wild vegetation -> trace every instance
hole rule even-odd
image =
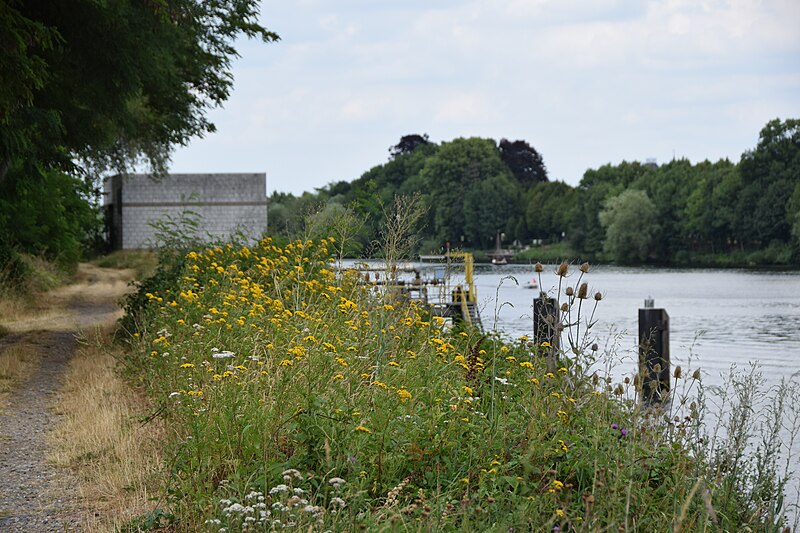
[[[757,146],[741,155],[741,160],[693,163],[681,158],[663,164],[628,162],[587,170],[577,187],[549,180],[541,154],[523,141],[462,138],[436,144],[419,135],[405,136],[391,151],[390,161],[371,169],[352,182],[338,182],[299,197],[275,192],[270,199],[270,220],[272,236],[297,237],[303,233],[303,215],[321,209],[350,209],[356,217],[366,220],[359,238],[362,249],[371,254],[382,204],[388,203],[394,195],[420,191],[429,209],[420,249],[424,252],[438,251],[448,242],[453,246],[484,250],[494,247],[497,233],[504,235],[504,245],[530,245],[533,241],[570,246],[568,257],[632,264],[644,263],[711,266],[800,265],[800,120],[775,120],[764,125]]]
[[[698,373],[675,368],[676,397],[666,411],[644,409],[638,401],[639,378],[616,383],[589,368],[605,355],[596,346],[586,320],[603,298],[588,294],[583,281],[590,267],[583,264],[567,288],[568,264],[558,267],[564,283],[555,296],[563,307],[562,321],[574,324],[551,372],[544,358],[553,346],[462,328],[430,315],[424,306],[372,290],[355,271],[335,271],[332,254],[339,243],[333,239],[299,240],[280,246],[267,237],[255,246],[224,245],[189,251],[170,276],[156,275],[129,301],[130,355],[125,359],[130,375],[146,389],[164,422],[170,476],[164,504],[141,520],[183,531],[359,530],[584,531],[611,530],[781,530],[787,507],[782,494],[791,469],[780,466],[781,438],[766,439],[755,456],[747,445],[755,439],[753,416],[747,416],[759,392],[753,380],[732,388],[711,437],[704,430],[705,395]],[[800,393],[796,386],[782,391],[771,413],[782,421]]]

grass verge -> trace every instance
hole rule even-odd
[[[95,516],[89,520],[92,531],[115,531],[135,516],[145,514],[153,509],[154,488],[160,487],[164,472],[158,444],[163,436],[162,422],[157,419],[143,425],[141,416],[152,408],[117,373],[116,354],[109,351],[111,328],[107,327],[92,338],[83,340],[70,364],[57,397],[55,408],[62,415],[60,424],[49,434],[50,450],[49,458],[54,464],[71,469],[80,481],[80,493],[88,508],[95,510]]]

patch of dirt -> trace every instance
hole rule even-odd
[[[129,288],[130,272],[81,265],[78,283],[55,291],[45,298],[55,307],[65,310],[46,320],[37,319],[35,324],[8,324],[9,329],[15,332],[0,340],[0,353],[16,343],[31,340],[42,354],[38,367],[28,379],[9,394],[0,421],[0,532],[58,532],[87,530],[85,516],[92,511],[85,509],[77,492],[78,484],[69,471],[52,466],[47,460],[46,434],[58,424],[59,415],[51,408],[77,344],[76,336],[79,331],[95,327],[116,319],[122,314],[116,304]]]

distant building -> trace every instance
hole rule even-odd
[[[112,249],[134,249],[151,248],[156,245],[156,231],[150,224],[169,218],[177,220],[188,211],[196,214],[200,223],[200,239],[227,239],[232,233],[241,232],[252,240],[256,240],[266,232],[267,216],[266,173],[247,174],[170,174],[161,178],[155,178],[147,174],[117,175],[107,179],[104,185],[104,191],[108,239]]]

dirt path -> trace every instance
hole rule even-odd
[[[77,490],[78,484],[69,471],[52,466],[47,459],[48,450],[46,435],[58,424],[59,415],[53,411],[53,403],[76,346],[79,332],[115,320],[120,314],[116,303],[127,284],[124,280],[130,273],[122,275],[117,271],[82,265],[78,283],[58,290],[46,296],[55,311],[22,323],[10,323],[10,330],[19,332],[0,340],[0,353],[18,343],[32,343],[41,355],[37,367],[25,382],[18,385],[7,398],[0,416],[0,532],[48,532],[83,531],[87,509],[83,508]]]
[[[76,495],[68,473],[54,468],[47,463],[46,433],[55,425],[57,417],[50,409],[53,399],[76,345],[75,336],[69,332],[42,332],[36,341],[43,353],[40,366],[29,380],[12,394],[7,404],[4,414],[0,414],[0,531],[77,531],[80,523],[80,511]]]

